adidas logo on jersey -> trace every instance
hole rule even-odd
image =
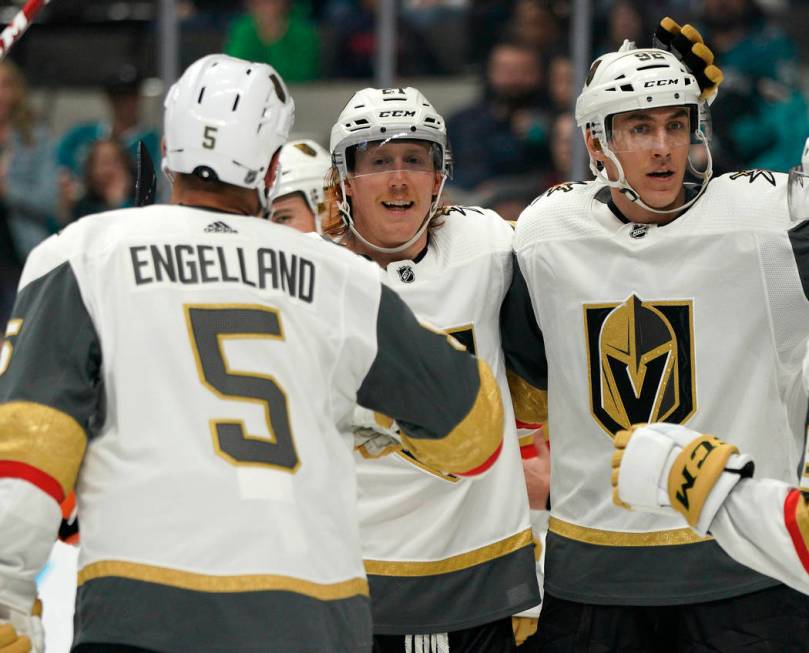
[[[238,233],[238,231],[232,228],[224,222],[220,221],[216,221],[208,225],[204,230],[205,232],[210,233]]]

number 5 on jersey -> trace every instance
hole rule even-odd
[[[280,316],[277,310],[259,305],[185,305],[186,321],[201,382],[218,398],[262,404],[269,438],[249,434],[243,420],[216,418],[210,421],[216,452],[232,464],[268,466],[294,473],[300,465],[293,439],[286,394],[271,375],[230,370],[224,346],[226,340],[265,339],[284,340]]]

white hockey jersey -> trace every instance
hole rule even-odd
[[[154,206],[87,217],[40,245],[28,259],[0,362],[0,603],[26,611],[33,600],[35,574],[47,559],[60,519],[58,504],[76,480],[81,530],[75,645],[87,642],[118,643],[166,652],[256,650],[283,653],[365,652],[371,645],[371,621],[357,525],[355,479],[350,420],[356,403],[394,416],[409,434],[411,448],[452,472],[480,466],[499,447],[502,419],[496,384],[488,368],[419,324],[404,303],[379,281],[377,267],[332,244],[262,220],[181,206]]]
[[[503,450],[497,463],[481,479],[470,480],[444,475],[419,464],[404,452],[367,460],[358,455],[359,511],[363,554],[370,584],[375,633],[386,634],[414,634],[447,632],[492,622],[539,603],[527,497],[513,415],[507,400]],[[511,279],[513,229],[494,212],[477,208],[451,207],[437,230],[431,233],[428,246],[416,259],[390,262],[382,273],[387,283],[398,292],[419,318],[450,333],[490,364],[503,391],[507,392],[498,318],[500,305]]]
[[[681,518],[625,511],[612,504],[610,480],[613,435],[630,424],[657,420],[685,424],[697,431],[732,435],[734,444],[757,459],[757,473],[796,485],[803,452],[807,393],[800,376],[809,328],[809,229],[805,224],[789,230],[785,175],[757,170],[725,175],[713,180],[698,201],[679,217],[665,226],[630,224],[611,208],[609,189],[598,182],[568,183],[553,187],[526,209],[519,219],[513,246],[520,266],[503,310],[503,342],[511,371],[535,388],[547,388],[552,459],[550,524],[546,551],[545,590],[565,600],[599,604],[660,605],[708,601],[755,591],[773,582],[734,563],[713,541],[695,536]]]
[[[775,480],[754,478],[741,480],[727,498],[711,524],[711,533],[722,548],[736,560],[756,570],[780,580],[805,594],[809,594],[809,493]]]

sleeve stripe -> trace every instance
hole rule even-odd
[[[59,504],[65,499],[64,492],[60,483],[53,477],[37,468],[22,462],[4,460],[0,460],[0,478],[15,478],[27,481],[34,485],[51,497]]]
[[[538,457],[538,453],[537,449],[532,441],[531,443],[521,446],[520,449],[521,458],[524,460]]]
[[[0,460],[14,461],[42,471],[60,484],[62,500],[73,488],[85,452],[87,441],[85,431],[72,416],[52,407],[32,402],[14,401],[0,404]]]
[[[787,495],[784,505],[784,515],[786,528],[790,535],[797,554],[802,563],[805,570],[809,573],[809,512],[799,490],[792,490]]]
[[[470,470],[463,472],[456,472],[456,475],[467,477],[477,476],[483,473],[493,466],[499,457],[502,450],[503,443],[502,440],[491,456],[482,464]]]

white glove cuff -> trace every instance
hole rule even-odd
[[[630,506],[657,513],[671,513],[667,489],[668,474],[681,448],[669,437],[660,434],[648,427],[641,427],[635,431],[623,454],[618,482],[618,493],[621,500]]]

